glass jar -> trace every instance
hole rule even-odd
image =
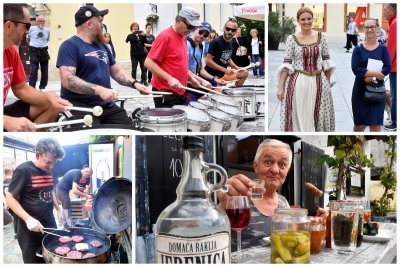
[[[321,250],[323,246],[324,241],[326,234],[326,223],[325,219],[321,217],[311,216],[309,217],[308,217],[311,223],[310,229],[311,249],[311,254],[318,254]]]
[[[271,249],[271,263],[310,263],[310,222],[307,217],[307,209],[277,209],[274,214],[272,220]]]

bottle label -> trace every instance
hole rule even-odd
[[[164,234],[160,234],[156,236],[157,252],[157,262],[165,264],[207,264],[230,263],[230,236],[228,232],[222,232],[211,235],[197,237],[184,237]]]

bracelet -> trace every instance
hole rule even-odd
[[[131,85],[132,87],[132,88],[136,89],[135,84],[139,82],[136,80],[134,80]]]

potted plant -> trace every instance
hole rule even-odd
[[[342,136],[336,135],[334,136],[328,136],[328,140],[327,145],[333,147],[334,156],[326,155],[322,155],[317,162],[318,164],[325,163],[331,168],[336,168],[338,172],[337,182],[332,195],[336,196],[336,200],[342,200],[346,198],[345,194],[346,190],[346,181],[351,178],[351,174],[350,170],[357,170],[362,172],[364,167],[373,167],[372,161],[364,154],[362,147],[363,143],[366,139],[362,136]]]
[[[289,35],[294,33],[296,27],[294,23],[294,19],[289,17],[283,16],[282,20],[282,24],[279,19],[279,14],[275,12],[269,12],[268,17],[268,49],[271,50],[278,50],[279,44],[281,42],[285,41],[287,37]]]
[[[380,175],[380,181],[384,189],[384,191],[382,195],[379,199],[371,201],[371,215],[376,218],[373,220],[380,220],[375,217],[383,217],[385,217],[390,211],[394,211],[391,204],[394,199],[396,192],[397,183],[396,162],[397,155],[396,150],[396,136],[385,136],[384,142],[387,144],[387,149],[385,149],[385,153],[388,164],[384,166],[384,167]]]
[[[152,25],[157,24],[159,20],[159,16],[156,14],[151,14],[146,17],[146,22]]]

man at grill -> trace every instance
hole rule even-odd
[[[62,207],[62,211],[64,223],[64,227],[67,228],[72,227],[71,212],[71,206],[69,194],[70,189],[74,194],[89,199],[93,197],[89,194],[84,192],[86,188],[90,183],[90,177],[93,172],[91,168],[85,165],[82,169],[73,169],[65,173],[63,177],[56,187],[56,194],[58,199],[61,203]]]
[[[101,106],[103,110],[103,114],[98,117],[93,117],[93,124],[121,124],[128,125],[132,124],[125,110],[119,107],[114,103],[118,98],[118,91],[111,89],[111,77],[121,85],[134,88],[142,94],[150,94],[150,89],[136,81],[118,65],[108,48],[104,45],[103,22],[104,16],[108,14],[108,9],[100,11],[93,6],[86,5],[80,8],[75,15],[75,25],[77,29],[77,34],[64,42],[60,46],[56,65],[59,69],[61,81],[61,97],[68,100],[76,106],[90,108],[97,106]],[[82,119],[87,113],[80,111],[70,111],[74,116],[70,119]]]
[[[6,195],[6,202],[10,209],[18,216],[17,229],[17,240],[22,252],[24,263],[44,263],[43,258],[36,257],[36,251],[42,247],[43,231],[43,227],[52,228],[57,227],[53,212],[53,205],[59,213],[60,211],[53,190],[53,177],[51,171],[55,163],[64,157],[64,150],[56,140],[52,138],[41,138],[36,145],[35,159],[21,164],[15,170]]]

